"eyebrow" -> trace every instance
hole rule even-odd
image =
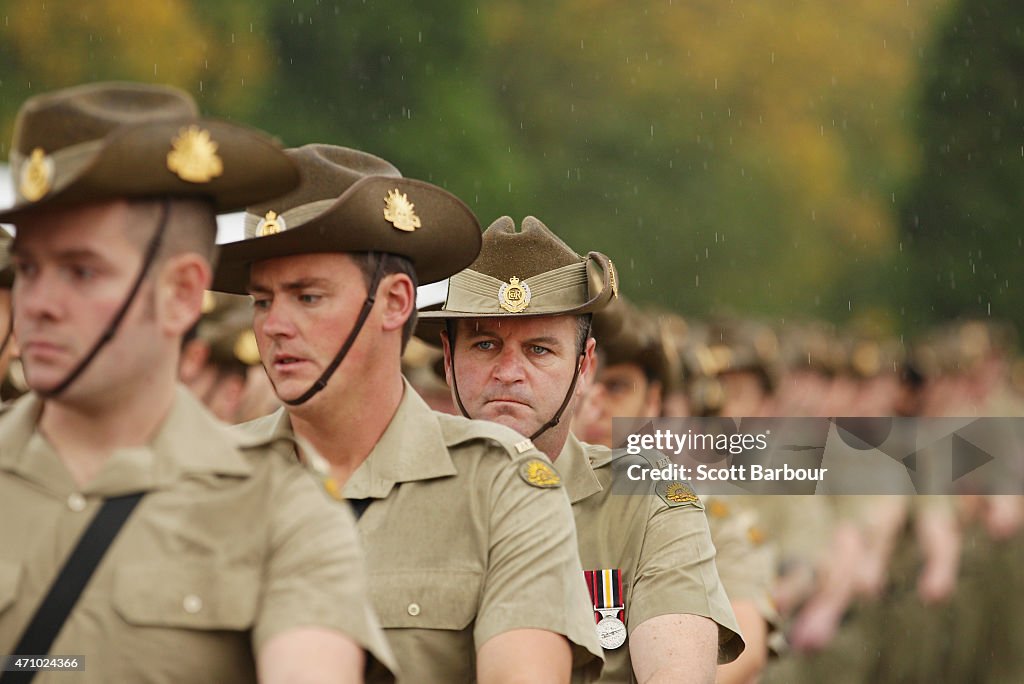
[[[554,336],[540,336],[533,337],[523,341],[523,344],[532,345],[538,344],[550,346],[557,346],[561,344],[561,340]],[[488,337],[500,338],[500,335],[495,331],[489,328],[476,328],[466,332],[467,337],[471,338]]]
[[[285,283],[279,288],[285,291],[292,292],[310,288],[314,288],[331,289],[331,281],[324,278],[303,278]],[[270,293],[274,290],[266,285],[256,282],[249,284],[248,291],[251,293],[258,293],[265,294]]]
[[[95,250],[86,248],[70,248],[56,252],[53,256],[57,260],[63,261],[74,260],[87,260],[106,261],[106,257],[101,253]],[[8,251],[11,256],[24,257],[29,253],[15,240]]]

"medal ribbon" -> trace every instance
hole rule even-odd
[[[595,611],[595,622],[599,622],[604,616],[598,611],[619,608],[615,616],[621,621],[625,621],[621,573],[620,568],[611,569],[591,570],[584,571],[585,578]]]

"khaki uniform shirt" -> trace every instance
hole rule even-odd
[[[293,441],[245,440],[217,422],[181,387],[172,409],[153,441],[146,447],[116,450],[86,487],[79,489],[53,449],[36,427],[43,403],[30,393],[0,416],[0,626],[0,653],[10,655],[40,601],[105,497],[147,492],[104,556],[50,650],[51,654],[84,656],[85,672],[39,674],[35,682],[255,682],[254,653],[270,638],[292,628],[312,626],[341,631],[393,668],[392,657],[366,599],[365,575],[351,514],[327,497],[310,473],[295,463]]]
[[[548,459],[523,437],[504,426],[433,412],[406,382],[402,403],[377,445],[344,486],[346,499],[374,499],[357,523],[367,555],[372,601],[397,659],[403,682],[449,684],[476,681],[476,652],[490,638],[512,629],[535,628],[566,635],[572,644],[577,679],[596,679],[600,654],[576,546],[576,538],[565,490],[560,486],[536,486],[527,483],[529,465],[539,463],[551,470]],[[287,413],[283,410],[239,427],[268,437],[292,432]]]
[[[771,596],[776,574],[776,555],[772,546],[768,541],[765,529],[760,522],[757,512],[748,502],[755,497],[721,495],[704,497],[712,539],[716,550],[716,564],[723,584],[732,602],[748,601],[753,603],[767,623],[778,627],[779,617]]]
[[[715,551],[702,505],[670,506],[656,494],[652,482],[643,483],[632,493],[612,492],[613,452],[605,447],[582,443],[571,433],[555,464],[564,478],[576,521],[580,555],[585,570],[617,569],[621,570],[626,628],[630,635],[639,624],[653,617],[670,614],[691,614],[707,617],[718,623],[720,648],[718,658],[720,663],[732,662],[744,648],[736,620],[715,566]],[[628,639],[621,647],[605,651],[606,664],[600,682],[634,682]],[[591,604],[590,625],[593,631],[600,616]]]

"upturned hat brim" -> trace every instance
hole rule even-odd
[[[492,303],[485,298],[479,301],[479,305],[462,309],[447,309],[453,300],[451,288],[459,286],[449,281],[449,293],[445,303],[419,310],[415,335],[426,343],[437,346],[441,344],[440,334],[448,320],[491,318],[504,318],[515,319],[548,316],[573,316],[590,314],[603,309],[618,295],[617,277],[611,261],[605,254],[591,251],[586,257],[587,283],[587,296],[584,302],[568,300],[560,301],[557,295],[544,304],[529,306],[522,311],[513,313],[502,308],[499,299],[499,290],[495,289]]]
[[[0,212],[0,221],[12,222],[41,209],[119,198],[174,196],[209,198],[218,212],[235,211],[257,202],[286,193],[299,183],[299,174],[295,165],[269,136],[243,126],[215,120],[189,118],[125,126],[97,140],[72,149],[58,150],[53,161],[53,177],[47,192],[36,201],[30,201],[19,195],[14,205]],[[183,179],[167,165],[173,141],[192,126],[208,133],[221,167],[219,173],[203,182],[193,182]]]
[[[467,267],[480,251],[481,237],[479,225],[471,210],[459,199],[441,188],[426,182],[399,177],[370,176],[357,181],[335,200],[313,216],[274,234],[221,245],[220,257],[212,289],[224,292],[244,294],[248,291],[250,265],[255,262],[282,257],[315,253],[380,252],[399,255],[412,260],[420,285],[439,281]],[[409,198],[421,220],[421,226],[411,231],[399,229],[384,217],[386,196],[396,190]]]

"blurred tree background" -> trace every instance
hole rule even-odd
[[[1024,329],[1024,244],[1024,80],[1024,5],[1018,3],[963,0],[938,23],[932,58],[923,64],[921,79],[922,94],[915,121],[921,164],[905,194],[901,213],[914,287],[904,289],[906,309],[922,322],[956,316],[991,317],[1014,321],[1019,331]]]
[[[900,333],[962,313],[1024,321],[1012,302],[1020,294],[1021,231],[1016,228],[1024,171],[1024,117],[1018,103],[1024,70],[1024,6],[1005,0],[866,0],[856,3],[819,3],[794,0],[667,0],[627,3],[604,0],[381,1],[375,0],[94,0],[0,1],[0,122],[4,157],[17,106],[32,93],[90,80],[120,78],[174,83],[196,94],[206,112],[265,128],[291,146],[324,141],[366,149],[393,161],[405,174],[439,183],[469,202],[485,225],[501,214],[536,215],[580,250],[605,250],[618,263],[625,288],[634,298],[697,315],[729,311],[783,321],[816,316]]]

